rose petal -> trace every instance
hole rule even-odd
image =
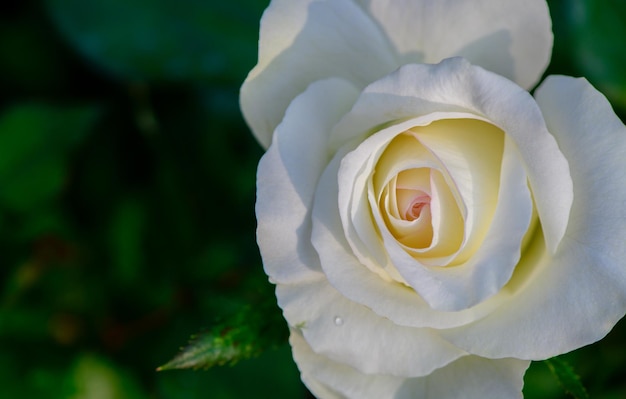
[[[512,79],[528,89],[538,80],[548,63],[552,45],[551,23],[545,2],[538,0],[524,2],[484,0],[434,2],[397,0],[397,4],[390,4],[393,0],[358,0],[365,7],[360,7],[351,0],[273,0],[261,19],[259,46],[259,61],[242,86],[240,100],[244,116],[256,137],[264,147],[268,147],[274,130],[291,100],[315,80],[331,77],[342,77],[362,88],[407,63],[437,62],[447,57],[464,56],[474,63]]]
[[[442,268],[420,268],[401,246],[395,245],[391,239],[386,238],[386,247],[394,264],[399,272],[412,287],[435,309],[447,311],[456,311],[469,308],[498,293],[511,277],[519,258],[522,241],[528,229],[532,212],[532,201],[526,183],[526,176],[523,165],[515,154],[515,148],[509,144],[506,148],[500,181],[500,191],[498,201],[492,223],[481,246],[466,262],[454,267]]]
[[[433,310],[414,290],[400,283],[394,282],[390,279],[382,279],[379,274],[373,272],[356,257],[344,233],[337,201],[339,189],[337,177],[341,161],[350,147],[339,152],[324,172],[320,179],[314,205],[312,242],[317,251],[324,269],[325,276],[346,298],[366,306],[381,316],[389,319],[396,324],[404,326],[420,327],[449,328],[466,324],[484,316],[500,305],[495,299],[485,301],[478,305],[459,312],[445,312]],[[409,121],[406,125],[414,125],[415,121]]]
[[[445,264],[456,254],[463,239],[463,220],[466,214],[466,207],[458,208],[461,201],[453,179],[444,164],[410,132],[425,125],[432,126],[432,119],[445,116],[431,116],[413,121],[418,126],[411,126],[406,133],[393,137],[375,164],[375,169],[366,170],[368,174],[372,176],[373,188],[368,188],[369,206],[368,213],[372,214],[377,221],[376,231],[383,229],[388,229],[393,233],[394,226],[386,227],[378,205],[380,199],[382,185],[405,170],[419,168],[430,170],[429,177],[429,185],[431,192],[430,210],[432,218],[432,238],[429,244],[420,249],[410,248],[406,240],[399,240],[404,248],[417,256],[428,257],[429,264]],[[366,154],[371,143],[378,145],[374,137],[363,143],[362,147],[347,156],[345,162],[354,157],[359,157],[362,152]],[[353,215],[352,222],[356,224],[363,215]],[[340,169],[340,179],[347,182],[350,177],[343,177],[344,172]],[[358,199],[360,188],[355,186],[354,197]],[[392,240],[399,239],[397,235],[393,234]],[[344,219],[344,224],[349,222]]]
[[[398,178],[393,177],[386,188],[381,191],[379,198],[375,205],[382,214],[386,225],[397,239],[408,246],[421,249],[431,245],[433,232],[432,227],[431,200],[435,194],[431,189],[431,174],[439,173],[426,168],[413,168],[400,173]]]
[[[358,6],[349,0],[318,1],[312,0],[274,0],[264,14],[261,23],[259,46],[259,63],[250,73],[241,89],[241,108],[245,118],[259,142],[265,147],[269,146],[273,131],[280,121],[289,103],[311,83],[317,80],[332,77],[344,78],[362,87],[395,69],[398,65],[392,47],[375,22]]]
[[[521,271],[526,274],[525,281],[502,307],[485,318],[465,327],[441,332],[452,342],[473,353],[492,357],[511,356],[527,359],[543,359],[575,349],[603,338],[623,315],[626,308],[626,246],[624,240],[626,182],[626,128],[613,112],[608,101],[585,80],[559,76],[548,78],[536,92],[536,97],[550,130],[556,137],[562,151],[571,162],[570,167],[575,190],[569,226],[557,253],[552,255],[536,247],[522,257]]]
[[[376,263],[386,271],[396,270],[402,278],[389,273],[394,280],[411,285],[434,310],[457,311],[469,308],[494,295],[506,284],[512,274],[519,257],[522,240],[529,226],[532,213],[532,203],[522,162],[510,139],[505,151],[506,161],[501,172],[500,163],[503,158],[502,132],[483,122],[468,120],[469,114],[450,113],[446,114],[434,114],[393,125],[370,137],[344,157],[339,172],[339,210],[347,239],[361,263],[376,272]],[[406,167],[437,166],[438,162],[450,172],[452,182],[457,183],[466,208],[473,208],[466,218],[468,245],[479,248],[450,248],[454,231],[462,223],[455,219],[447,220],[455,208],[454,199],[441,195],[449,191],[442,180],[432,187],[445,187],[433,190],[433,226],[435,233],[432,248],[408,251],[388,229],[378,207],[378,198],[372,199],[365,206],[363,176],[374,176],[374,186],[380,186],[399,170]],[[407,130],[408,125],[411,131],[432,147],[431,151],[441,159],[435,160],[417,144],[401,142],[401,146],[395,146],[396,135]],[[465,257],[451,268],[444,269],[427,267],[434,261],[451,261],[460,250],[465,250]],[[322,267],[335,285],[333,270],[336,262],[322,260]],[[313,235],[314,244],[319,253],[325,251]],[[440,259],[423,259],[419,256],[428,255],[429,251]],[[324,190],[323,202],[332,197],[331,191]],[[399,167],[387,160],[388,156],[398,160]],[[492,209],[481,208],[476,204],[490,204]],[[314,211],[314,217],[324,218],[322,212]],[[494,146],[497,154],[491,158],[489,151]],[[377,153],[383,156],[376,163]],[[438,209],[438,204],[445,204],[442,209]],[[444,118],[434,122],[432,118]],[[321,185],[327,184],[322,178]]]
[[[394,44],[399,54],[404,55],[402,64],[415,63],[435,63],[452,56],[463,56],[473,63],[510,79],[528,90],[538,81],[550,60],[553,39],[549,12],[546,2],[542,0],[525,1],[507,0],[477,0],[469,1],[447,0],[432,1],[422,0],[359,0],[378,22]]]
[[[377,373],[399,376],[424,376],[466,354],[439,337],[433,329],[418,329],[399,326],[387,319],[379,316],[366,307],[348,300],[331,286],[325,278],[319,280],[296,284],[279,284],[276,291],[279,304],[285,317],[291,326],[298,328],[316,353],[346,364],[362,372],[372,374]]]
[[[395,125],[390,126],[369,139],[367,143],[358,146],[348,157],[343,156],[354,148],[349,145],[342,149],[335,158],[337,166],[340,160],[343,166],[335,175],[329,174],[328,178],[334,180],[339,179],[341,183],[341,189],[338,194],[338,199],[345,236],[353,249],[354,253],[362,264],[388,281],[404,281],[389,261],[388,256],[372,216],[371,202],[377,203],[379,198],[368,198],[368,185],[372,183],[371,175],[379,157],[393,138],[417,124],[429,123],[429,117],[418,120],[411,120]],[[429,153],[425,150],[423,155],[417,162],[406,154],[402,154],[396,163],[388,165],[382,165],[373,184],[378,186],[378,191],[396,173],[403,168],[418,167],[438,167],[433,159],[428,159]],[[338,186],[334,183],[329,183],[325,189],[332,190]],[[336,208],[337,204],[337,199],[330,205]],[[328,196],[324,200],[334,197]],[[401,145],[398,151],[402,151]]]
[[[355,105],[333,130],[330,145],[337,148],[346,142],[364,137],[364,132],[391,121],[400,121],[437,112],[448,112],[471,113],[492,123],[502,129],[515,143],[526,167],[536,206],[549,249],[554,253],[567,227],[573,195],[567,160],[560,151],[554,138],[547,130],[541,111],[530,94],[507,79],[470,64],[462,58],[450,58],[436,65],[407,65],[367,87],[361,94]]]
[[[292,328],[289,340],[295,360],[301,372],[301,378],[310,391],[317,397],[328,399],[363,398],[363,399],[372,398],[378,399],[392,397],[393,393],[399,390],[406,378],[380,375],[369,375],[361,373],[347,365],[335,362],[324,356],[316,354],[307,343],[302,335],[296,330]]]
[[[341,159],[342,165],[336,178],[331,175],[331,179],[338,178],[341,182],[339,193],[339,207],[345,235],[358,259],[371,270],[382,275],[383,279],[391,275],[395,281],[405,281],[401,276],[396,276],[397,272],[389,260],[387,250],[384,246],[376,223],[384,226],[384,220],[376,205],[379,199],[374,193],[381,191],[382,186],[401,170],[416,167],[436,168],[443,169],[439,161],[428,151],[417,143],[413,146],[398,145],[394,149],[394,157],[380,157],[392,140],[400,134],[416,126],[427,125],[440,118],[460,118],[472,115],[455,113],[434,113],[388,126],[362,143],[348,155],[343,156],[353,148],[349,144],[336,156]],[[376,166],[377,171],[372,181],[371,177]],[[373,189],[368,188],[368,184],[373,184]],[[379,270],[384,268],[384,274]],[[385,162],[388,160],[397,162]]]
[[[468,258],[481,243],[491,222],[498,199],[500,164],[502,160],[504,136],[502,131],[489,123],[473,119],[449,119],[435,122],[427,126],[411,129],[417,139],[431,151],[445,167],[451,179],[460,195],[464,211],[465,239],[462,245],[464,249],[459,256]],[[440,236],[441,241],[448,240],[450,233]],[[457,258],[455,264],[461,263]],[[442,212],[448,212],[447,208]]]
[[[466,356],[459,359],[425,377],[411,378],[395,377],[387,375],[372,375],[364,374],[344,364],[338,363],[315,353],[297,331],[291,330],[290,343],[293,349],[294,358],[300,368],[303,381],[315,395],[329,399],[353,398],[374,399],[388,398],[401,399],[411,399],[415,398],[426,399],[499,398],[522,398],[523,376],[530,362],[516,359],[500,359],[496,360],[480,358],[475,356]]]
[[[324,168],[328,158],[326,144],[328,133],[333,125],[338,119],[352,104],[358,93],[348,82],[336,78],[313,83],[307,90],[295,99],[288,109],[283,121],[276,130],[273,144],[261,160],[257,174],[257,194],[256,211],[258,223],[257,239],[264,262],[265,271],[275,283],[286,283],[311,278],[313,270],[319,270],[319,260],[310,243],[311,224],[310,220],[311,206],[317,181]]]

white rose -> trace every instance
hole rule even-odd
[[[291,345],[305,385],[320,398],[520,398],[524,373],[530,362],[561,354],[602,339],[626,311],[626,211],[626,130],[604,97],[585,80],[559,76],[548,77],[532,97],[528,92],[548,64],[552,39],[548,11],[544,1],[274,0],[262,18],[259,62],[242,87],[241,98],[243,113],[260,142],[269,147],[258,169],[258,241],[266,272],[277,286],[277,299],[291,328]]]

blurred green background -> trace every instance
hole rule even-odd
[[[273,289],[263,273],[255,241],[255,169],[262,152],[243,122],[238,106],[238,89],[256,60],[259,19],[269,0],[40,0],[5,0],[0,9],[0,398],[178,399],[199,398],[307,398],[285,340],[286,329],[274,304]],[[548,73],[585,76],[606,94],[623,120],[626,114],[626,6],[623,0],[551,0],[555,37],[554,57]],[[158,372],[154,369],[170,360],[193,334],[220,324],[248,304],[262,313],[258,317],[274,326],[260,356],[231,365],[205,371],[178,370]],[[563,357],[578,371],[592,398],[626,399],[626,327],[622,321],[604,341]],[[535,363],[526,375],[526,399],[567,398],[544,363]]]

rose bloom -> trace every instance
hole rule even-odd
[[[266,273],[276,285],[277,299],[291,330],[290,343],[304,383],[319,398],[521,398],[523,375],[531,360],[543,360],[602,339],[626,312],[626,130],[605,98],[585,80],[562,76],[549,76],[531,96],[527,90],[534,87],[549,61],[552,43],[550,14],[544,1],[491,0],[273,0],[261,21],[259,60],[240,90],[243,114],[260,143],[268,148],[258,168],[258,241]]]

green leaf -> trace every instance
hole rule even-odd
[[[77,107],[59,107],[40,104],[18,105],[6,111],[0,118],[0,205],[19,211],[31,210],[54,198],[64,186],[67,176],[67,154],[84,136],[96,119],[97,111],[94,107],[83,106]]]
[[[287,330],[278,310],[274,304],[267,303],[259,306],[246,306],[233,316],[222,322],[215,325],[208,331],[192,336],[189,345],[181,350],[179,354],[166,364],[156,369],[159,371],[178,369],[207,369],[214,366],[233,365],[242,360],[257,356],[267,349],[276,348],[287,340]]]
[[[565,391],[575,399],[589,399],[589,395],[580,380],[580,377],[576,374],[571,366],[561,358],[555,357],[544,361],[544,362],[558,381]]]
[[[265,352],[257,358],[247,360],[238,364],[234,367],[216,367],[201,373],[185,371],[162,373],[156,375],[158,386],[158,399],[231,399],[240,398],[248,399],[306,398],[305,389],[300,380],[298,370],[293,360],[289,344],[285,343],[277,349]]]
[[[234,81],[241,81],[256,60],[259,17],[268,0],[232,0],[225,2],[198,0],[175,1],[171,0],[47,0],[49,12],[61,31],[82,54],[104,69],[124,79],[136,80],[205,81],[219,77],[226,77]]]

